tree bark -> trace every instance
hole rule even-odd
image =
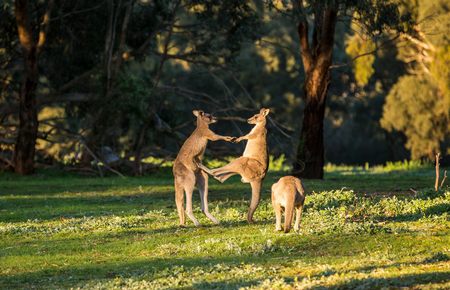
[[[315,7],[314,20],[314,26],[312,38],[312,46],[310,46],[308,31],[308,23],[305,17],[299,19],[298,30],[303,66],[305,75],[304,92],[305,107],[296,159],[293,165],[293,175],[304,178],[310,178],[323,179],[324,153],[324,144],[323,129],[326,98],[330,81],[330,67],[332,63],[332,53],[334,41],[334,34],[337,15],[337,10],[332,6],[328,6],[324,7],[323,4],[319,4]],[[299,15],[306,15],[302,12],[303,6],[297,6],[300,11]]]
[[[15,0],[15,14],[18,31],[19,40],[22,47],[24,60],[24,77],[19,96],[19,123],[18,134],[15,146],[14,155],[14,168],[15,172],[23,175],[30,174],[34,171],[34,158],[38,127],[36,89],[38,82],[38,58],[46,39],[50,16],[50,12],[53,5],[53,0],[49,1],[46,13],[43,16],[40,26],[39,34],[35,37],[31,27],[27,0]]]
[[[19,127],[17,139],[15,146],[14,156],[15,172],[24,175],[33,173],[34,169],[34,164],[35,146],[37,137],[38,125],[36,98],[35,94],[38,78],[38,73],[36,53],[32,50],[25,54],[25,79],[22,85],[19,97]]]
[[[323,179],[324,152],[323,124],[325,108],[325,98],[321,100],[309,94],[309,90],[305,88],[306,101],[299,143],[297,151],[297,161],[294,166],[294,172],[298,172],[298,176],[305,178],[316,178]],[[319,92],[325,96],[327,92],[327,86],[319,88]]]

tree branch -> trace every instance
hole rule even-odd
[[[34,45],[33,37],[28,14],[28,0],[15,0],[15,18],[16,18],[19,40],[22,46],[27,52],[31,51]]]
[[[52,18],[50,18],[50,22],[62,19],[68,17],[78,14],[79,14],[96,10],[102,7],[105,1],[101,1],[100,4],[97,5],[90,8],[83,9],[75,11],[72,11],[60,16]]]
[[[306,21],[306,20],[298,22],[298,28],[297,26],[298,31],[297,31],[299,36],[301,51],[301,55],[305,73],[310,70],[312,63],[312,56],[311,51],[309,46],[308,35],[308,25]]]
[[[122,24],[119,40],[119,43],[116,54],[114,66],[112,70],[113,78],[116,76],[122,64],[123,58],[122,54],[123,54],[126,41],[128,26],[130,18],[134,4],[134,0],[130,0],[126,5],[126,9],[124,18]]]
[[[47,9],[43,17],[43,19],[40,25],[39,38],[38,37],[37,49],[37,53],[40,53],[46,41],[46,37],[48,32],[49,27],[51,10],[52,10],[54,4],[54,0],[49,0],[48,2]]]
[[[325,11],[323,13],[323,28],[320,35],[317,37],[320,37],[320,50],[325,53],[332,53],[334,41],[335,28],[336,24],[337,16],[337,10],[333,7],[327,7]]]
[[[335,64],[330,66],[330,69],[339,68],[347,66],[351,64],[358,59],[365,56],[374,54],[375,53],[382,48],[389,44],[391,44],[397,39],[401,36],[399,35],[385,41],[379,45],[376,45],[375,49],[371,51],[363,53],[352,58],[352,59],[345,63],[339,64]]]
[[[292,0],[292,4],[297,15],[298,21],[297,31],[299,38],[302,60],[305,73],[311,68],[312,62],[312,55],[309,43],[308,36],[308,23],[304,11],[303,0]]]
[[[87,143],[83,141],[85,140],[80,140],[80,141],[86,150],[93,159],[96,160],[96,161],[99,167],[99,163],[102,163],[105,168],[110,171],[114,173],[123,178],[125,178],[125,176],[116,170],[107,165],[106,162],[104,162],[97,157],[93,152],[86,144]]]

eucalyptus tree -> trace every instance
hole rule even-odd
[[[414,17],[416,23],[411,30],[411,33],[402,35],[402,41],[397,43],[398,51],[398,56],[408,67],[407,71],[392,88],[387,97],[383,110],[383,116],[380,123],[382,127],[389,131],[398,131],[405,135],[407,140],[406,147],[410,150],[412,159],[428,158],[433,161],[437,152],[449,153],[450,141],[450,40],[448,32],[450,25],[450,4],[445,0],[429,1],[422,0],[418,1],[408,1],[408,9]]]
[[[23,63],[24,71],[22,84],[19,95],[19,123],[16,143],[14,153],[14,171],[20,174],[29,174],[33,172],[34,168],[34,164],[35,146],[37,137],[38,127],[36,91],[39,76],[38,65],[39,57],[45,44],[50,20],[50,15],[53,5],[53,0],[46,1],[46,8],[40,13],[41,9],[35,5],[30,5],[29,1],[25,0],[16,0],[14,10],[17,26],[18,37],[23,53]]]
[[[336,24],[340,21],[355,22],[364,29],[367,34],[375,38],[388,31],[398,33],[404,32],[408,29],[410,20],[409,14],[401,14],[399,3],[392,1],[358,0],[301,0],[299,1],[269,1],[269,5],[292,18],[297,28],[302,65],[305,78],[303,85],[303,97],[305,101],[305,106],[296,159],[293,164],[294,174],[307,178],[323,178],[324,152],[324,140],[323,131],[325,111],[328,90],[331,80],[330,70],[333,65],[333,51],[336,41],[344,41],[340,39],[335,39]]]

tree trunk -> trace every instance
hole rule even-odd
[[[145,134],[147,130],[149,122],[145,122],[142,128],[137,135],[137,136],[134,148],[134,165],[133,169],[136,176],[141,176],[143,172],[142,171],[141,154],[142,156],[142,147],[144,142],[145,136]]]
[[[302,1],[298,1],[295,7],[301,16],[297,27],[299,37],[301,52],[301,57],[305,74],[304,93],[305,105],[303,121],[297,153],[296,159],[293,165],[293,175],[305,178],[312,178],[323,179],[324,153],[324,142],[323,129],[326,98],[330,81],[330,67],[332,63],[332,53],[334,41],[334,34],[337,15],[337,9],[333,5],[320,2],[314,6],[314,27],[312,35],[312,45],[310,45],[308,30],[308,23],[303,10]]]
[[[37,109],[35,92],[36,90],[38,78],[38,69],[35,48],[25,54],[25,79],[22,85],[19,97],[19,128],[14,154],[15,172],[24,175],[33,173],[34,169],[34,165],[35,145],[37,137],[38,126]]]
[[[297,151],[297,157],[294,166],[294,172],[298,172],[298,175],[304,178],[323,178],[324,152],[323,128],[325,107],[325,100],[319,100],[315,97],[308,95],[308,91],[305,89],[306,101],[306,106],[304,110],[304,114],[299,143]],[[326,96],[327,88],[325,87],[320,90],[321,93]]]
[[[39,31],[35,36],[30,19],[29,5],[27,0],[15,0],[15,15],[17,26],[19,41],[22,47],[24,59],[24,79],[19,96],[19,123],[18,134],[15,146],[14,157],[15,172],[23,175],[30,174],[34,171],[34,164],[35,146],[37,137],[38,125],[37,111],[36,92],[38,81],[38,57],[45,43],[50,19],[50,14],[54,1],[49,0],[47,9],[41,20],[39,20],[40,24]]]

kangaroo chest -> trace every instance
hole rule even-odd
[[[256,127],[252,129],[252,131],[248,134],[253,135],[251,134],[256,134],[256,137],[252,138],[248,140],[243,154],[244,157],[250,157],[259,160],[262,164],[266,163],[267,158],[267,154],[266,135],[265,128],[258,128]]]
[[[207,139],[193,135],[193,136],[189,137],[183,145],[178,155],[178,158],[190,160],[196,158],[194,159],[199,159],[201,160],[205,151],[207,143]]]

